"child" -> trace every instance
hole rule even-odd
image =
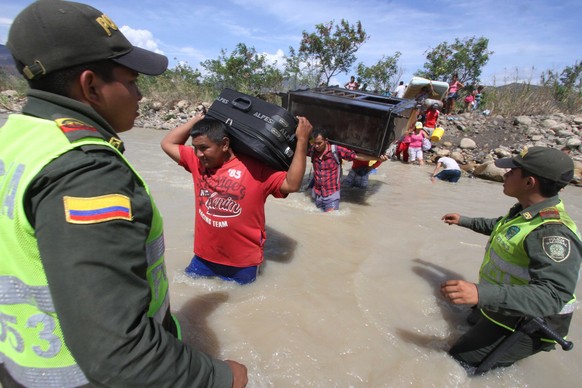
[[[408,150],[410,142],[410,133],[408,130],[400,139],[395,154],[397,160],[400,160],[402,154],[402,159],[405,163],[408,162]]]
[[[477,88],[477,93],[475,94],[475,98],[473,104],[473,110],[477,110],[479,107],[481,100],[482,96],[482,92],[484,88],[484,86],[483,85],[479,85]]]
[[[467,95],[464,100],[465,104],[464,108],[464,112],[466,112],[471,111],[474,105],[475,97],[477,94],[477,89],[474,90],[470,93],[472,94]]]

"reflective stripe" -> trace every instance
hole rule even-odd
[[[528,269],[517,265],[512,264],[502,259],[495,251],[495,249],[490,249],[490,260],[500,269],[504,272],[514,277],[527,281],[531,280]]]
[[[564,305],[562,309],[558,314],[560,315],[569,314],[573,313],[575,309],[575,304],[576,298],[574,295],[574,298],[565,305]]]
[[[165,248],[164,239],[163,234],[157,238],[147,244],[146,249],[146,254],[148,266],[154,265],[160,258],[164,254]]]
[[[55,368],[39,368],[25,367],[17,364],[0,352],[0,363],[3,363],[6,369],[12,377],[15,380],[22,385],[33,388],[37,387],[41,388],[48,387],[75,387],[88,384],[89,383],[82,371],[77,365],[67,367]]]
[[[0,276],[0,305],[26,304],[38,307],[42,311],[48,313],[54,313],[55,310],[48,286],[29,286],[16,277],[12,276]]]
[[[170,304],[169,293],[170,292],[167,292],[163,302],[159,309],[156,312],[153,317],[154,321],[161,324],[163,322],[165,315],[168,310]]]
[[[483,316],[484,316],[489,320],[494,323],[512,332],[513,332],[516,330],[494,319],[485,313],[484,309],[480,309],[481,312]]]

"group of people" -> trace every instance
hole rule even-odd
[[[460,91],[466,86],[458,80],[458,74],[454,73],[452,76],[446,96],[441,100],[443,114],[455,114],[455,105],[460,95]],[[479,109],[481,103],[482,95],[484,89],[484,85],[478,85],[477,87],[472,89],[464,99],[463,113]],[[420,104],[427,98],[431,99],[435,98],[440,101],[440,97],[434,90],[431,82],[429,85],[423,86],[420,91],[414,98]],[[403,81],[400,81],[393,93],[397,98],[403,98],[407,88]]]
[[[163,220],[146,183],[123,155],[124,145],[118,134],[133,128],[141,95],[136,83],[139,74],[160,75],[167,69],[167,57],[133,46],[108,16],[89,5],[59,0],[47,0],[31,3],[14,19],[6,44],[29,85],[28,100],[21,113],[11,115],[0,131],[0,203],[0,257],[0,383],[4,386],[102,386],[243,387],[248,383],[247,369],[240,361],[216,359],[183,342],[179,323],[172,314],[164,256]],[[527,317],[541,317],[561,335],[565,337],[572,316],[574,295],[581,258],[580,236],[557,194],[572,179],[573,162],[564,152],[535,147],[515,157],[497,160],[497,166],[509,169],[505,177],[504,193],[519,200],[505,217],[492,220],[448,214],[442,220],[491,235],[477,284],[453,279],[442,284],[442,295],[453,304],[473,305],[478,316],[473,327],[449,350],[452,356],[468,366],[475,366]],[[314,130],[312,147],[308,144],[313,129],[306,117],[299,117],[295,154],[288,171],[276,171],[252,159],[233,152],[225,124],[200,114],[169,132],[160,143],[163,151],[193,176],[196,203],[194,255],[186,271],[191,277],[210,276],[245,284],[254,281],[263,258],[263,246],[266,239],[264,205],[267,195],[283,198],[301,187],[309,155],[315,170],[313,192],[316,205],[326,211],[339,207],[338,159],[367,162],[374,158],[329,144],[325,132]],[[495,365],[504,366],[542,350],[550,350],[555,345],[534,332]]]

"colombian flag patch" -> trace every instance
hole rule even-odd
[[[119,194],[111,194],[102,196],[85,198],[65,196],[63,199],[64,203],[65,215],[67,222],[75,224],[91,224],[114,220],[125,220],[132,221],[131,203],[129,197]]]
[[[73,132],[78,131],[88,131],[97,132],[97,129],[93,127],[78,120],[70,118],[63,118],[55,120],[60,129],[65,133]]]

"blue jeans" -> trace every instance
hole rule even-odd
[[[461,175],[461,171],[459,170],[442,170],[442,171],[438,173],[435,177],[441,180],[455,183],[456,182],[460,179]]]
[[[258,266],[242,267],[236,267],[218,264],[206,260],[196,255],[192,259],[190,265],[185,270],[186,274],[191,277],[218,277],[227,281],[234,281],[242,285],[251,283],[255,281],[258,273]]]

